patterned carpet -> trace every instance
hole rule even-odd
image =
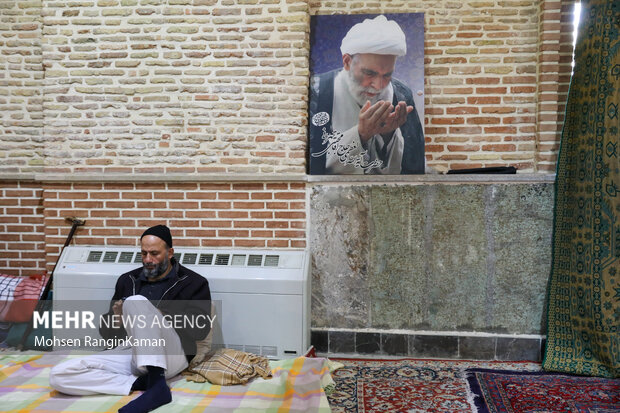
[[[543,363],[545,370],[593,376],[620,377],[620,225],[620,193],[619,130],[618,107],[620,100],[620,43],[619,32],[620,2],[608,0],[581,0],[582,9],[576,48],[574,74],[570,86],[557,170],[552,266],[548,294],[546,354]]]
[[[468,379],[472,392],[476,395],[475,400],[478,413],[505,412],[596,412],[602,413],[620,412],[620,380],[616,380],[603,378],[538,372],[506,371],[479,369],[468,370]]]
[[[412,413],[421,412],[472,412],[472,406],[468,400],[468,389],[464,370],[471,368],[481,368],[526,371],[540,371],[540,364],[528,362],[483,362],[439,360],[400,359],[394,360],[354,359],[341,359],[335,358],[331,360],[343,363],[344,367],[332,373],[336,386],[334,392],[328,397],[333,413],[404,412]]]

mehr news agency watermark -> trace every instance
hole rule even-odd
[[[193,329],[212,330],[218,315],[207,312],[195,312],[167,314],[163,311],[157,317],[150,314],[108,314],[86,309],[50,309],[45,311],[34,311],[32,321],[35,347],[51,347],[55,349],[86,349],[90,348],[94,350],[111,349],[118,347],[136,346],[158,348],[166,347],[166,340],[161,337],[136,338],[128,334],[123,337],[103,338],[99,333],[102,329],[113,330],[123,328],[130,331],[137,329],[167,329],[184,330]],[[37,329],[52,330],[54,334],[36,334]],[[178,308],[184,306],[180,302],[176,302]],[[88,306],[93,306],[91,301]]]

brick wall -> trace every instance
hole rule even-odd
[[[69,8],[65,2],[43,1],[43,55],[46,66],[45,93],[46,136],[54,144],[47,147],[46,158],[47,170],[57,172],[164,172],[201,173],[226,172],[244,173],[305,172],[308,23],[307,2],[291,0],[99,0],[77,2]]]
[[[553,170],[568,78],[572,38],[570,17],[574,0],[436,1],[353,2],[284,0],[87,0],[72,3],[48,1],[1,1],[0,109],[2,122],[0,154],[0,172],[30,172],[45,168],[52,172],[191,173],[305,173],[308,62],[308,21],[311,14],[425,12],[425,91],[426,111],[424,120],[429,164],[442,172],[450,168],[515,164],[524,172],[545,172]]]
[[[45,267],[45,245],[44,224],[42,190],[39,184],[22,181],[18,182],[0,182],[0,274],[27,275],[40,274]]]
[[[574,0],[550,1],[541,2],[539,10],[539,37],[537,109],[537,142],[538,146],[537,165],[539,172],[554,171],[559,147],[570,78],[573,49],[573,34]]]
[[[206,247],[264,248],[304,248],[306,244],[306,200],[304,183],[146,183],[44,183],[45,235],[48,269],[52,267],[69,232],[71,225],[64,219],[69,216],[75,216],[86,220],[86,224],[78,229],[74,237],[74,245],[139,245],[138,238],[147,227],[162,223],[170,226],[175,246]]]
[[[554,169],[570,69],[572,0],[372,1],[232,0],[89,0],[73,1],[0,1],[0,191],[27,190],[23,202],[45,199],[44,208],[21,205],[21,197],[3,197],[0,267],[16,268],[14,260],[28,261],[13,271],[25,273],[45,268],[42,251],[47,250],[47,263],[52,263],[70,227],[63,219],[67,215],[82,215],[93,225],[80,231],[77,238],[109,243],[135,242],[135,235],[149,222],[166,218],[184,243],[221,242],[227,245],[293,248],[305,246],[306,209],[303,197],[297,200],[278,200],[277,194],[289,191],[301,197],[302,184],[286,181],[289,174],[305,174],[306,122],[308,67],[308,23],[310,14],[425,12],[425,128],[428,164],[441,171],[451,168],[516,164],[523,172],[547,172]],[[32,183],[32,172],[119,174],[129,183],[133,174],[166,174],[175,172],[207,178],[213,174],[280,174],[282,183],[257,183],[263,190],[238,189],[243,183],[225,183],[215,199],[195,199],[210,183],[163,183],[165,190],[149,190],[150,183],[130,183],[115,191],[101,184],[67,183],[60,189],[42,178]],[[162,197],[148,200],[126,198],[132,193]],[[150,210],[140,202],[160,202],[161,207]],[[17,232],[6,225],[29,225]],[[237,192],[249,198],[226,199]],[[286,203],[288,208],[281,211],[272,204]],[[182,198],[167,198],[163,192],[175,193]],[[28,240],[30,234],[37,239],[45,235],[45,242]],[[121,202],[115,208],[106,207],[106,202]],[[45,233],[40,223],[45,212]],[[251,196],[266,196],[258,202]],[[118,196],[108,200],[97,196]]]
[[[43,165],[45,142],[42,131],[43,124],[42,91],[44,73],[41,52],[41,42],[42,12],[40,0],[24,1],[13,1],[0,0],[0,172],[30,172],[40,170]]]

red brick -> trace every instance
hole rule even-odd
[[[142,209],[147,209],[166,208],[168,204],[164,201],[145,201],[143,202],[137,202],[137,208]]]
[[[179,209],[198,209],[200,204],[201,206],[202,204],[203,203],[188,201],[169,201],[168,203],[170,208]]]
[[[287,228],[290,226],[289,225],[288,221],[266,221],[265,223],[265,227],[268,228]]]
[[[179,210],[180,211],[162,210],[153,210],[152,213],[153,218],[184,218],[184,212]],[[142,216],[144,216],[148,217],[149,211],[135,211],[133,212],[138,212],[142,214]]]
[[[267,247],[272,248],[284,248],[288,247],[289,243],[288,240],[268,240],[267,243]]]
[[[425,135],[445,134],[447,131],[447,129],[443,127],[432,127],[428,126],[424,128],[424,131]]]
[[[218,194],[218,198],[222,200],[226,200],[245,199],[249,199],[249,193],[245,192],[221,192],[219,193]]]
[[[209,237],[214,237],[218,234],[216,234],[216,230],[206,229],[186,229],[184,234],[188,237],[196,237],[200,238]]]
[[[482,110],[483,113],[514,113],[516,110],[516,108],[511,106],[498,106],[494,107],[483,107]]]
[[[499,78],[495,77],[474,77],[466,79],[466,84],[482,85],[499,84]]]
[[[513,93],[532,93],[536,92],[536,87],[534,86],[516,86],[510,88],[512,94]]]
[[[451,107],[453,108],[448,108],[446,109],[446,113],[450,115],[467,114],[478,114],[480,110],[476,107]]]
[[[470,152],[477,151],[480,149],[478,145],[448,145],[448,150],[452,152],[457,152],[468,151]]]
[[[499,124],[501,119],[498,117],[472,117],[467,119],[467,123],[470,124]]]
[[[493,127],[485,127],[484,130],[485,133],[493,134],[494,133],[508,133],[513,134],[517,132],[516,128],[514,127],[500,126],[497,126]]]
[[[266,208],[269,209],[288,209],[289,205],[288,203],[284,202],[267,202],[266,204]]]
[[[465,160],[467,159],[467,155],[461,155],[452,154],[448,155],[443,155],[438,158],[440,160]]]
[[[202,239],[200,244],[204,247],[230,247],[233,245],[232,240],[228,239]]]
[[[255,193],[251,193],[251,199],[260,199],[264,200],[268,199],[272,199],[273,195],[271,192],[253,192]]]
[[[128,209],[136,207],[136,203],[132,201],[106,201],[105,203],[105,207],[108,208],[115,208]],[[143,204],[147,204],[145,203],[138,203],[138,205]],[[145,206],[137,206],[141,208]]]
[[[228,228],[232,227],[232,221],[228,220],[202,220],[200,223],[201,228],[202,227],[217,228]]]
[[[233,222],[235,228],[262,228],[265,226],[263,221],[234,221],[234,224]]]
[[[444,87],[441,91],[445,94],[472,94],[473,92],[473,88],[465,87]]]
[[[235,218],[241,219],[245,219],[249,217],[248,212],[246,211],[236,211],[230,210],[228,211],[219,211],[218,213],[218,217],[220,218],[237,219]]]
[[[103,187],[105,190],[110,191],[130,191],[135,189],[133,188],[135,188],[133,183],[105,183]]]
[[[188,199],[216,199],[217,197],[217,193],[215,192],[187,192],[185,195],[187,200]]]
[[[265,241],[263,240],[240,240],[236,239],[238,240],[234,240],[234,246],[237,247],[257,247],[264,248],[265,246]]]
[[[480,87],[476,88],[476,94],[504,94],[508,91],[506,87],[489,87],[487,88],[483,87]]]
[[[470,104],[480,105],[487,104],[500,104],[501,102],[501,98],[499,97],[495,97],[485,96],[483,97],[476,96],[472,97],[468,97],[467,99],[467,103]]]
[[[238,191],[243,190],[251,191],[262,190],[264,189],[264,184],[260,183],[236,183],[232,185],[233,189]]]
[[[451,127],[449,128],[450,132],[450,134],[478,134],[482,132],[482,128],[478,126],[454,126],[456,127]]]
[[[265,207],[265,203],[263,202],[234,202],[233,204],[233,208],[236,209],[264,209]]]
[[[249,231],[245,230],[227,230],[222,229],[218,230],[218,236],[223,237],[231,237],[235,238],[240,237],[247,238],[249,235]]]
[[[306,195],[304,192],[277,192],[275,193],[274,194],[274,199],[278,199],[282,200],[287,199],[293,200],[294,199],[305,199]]]
[[[482,146],[482,150],[487,151],[502,152],[515,151],[517,147],[513,144],[492,144],[490,145],[484,145]]]
[[[136,225],[136,221],[132,219],[106,219],[105,224],[107,226],[111,226],[130,227],[135,227]],[[140,222],[144,222],[142,221],[137,221]]]
[[[287,183],[267,183],[266,185],[266,189],[269,190],[286,190],[289,188]]]
[[[122,199],[152,199],[152,193],[150,192],[124,192],[120,195]],[[113,198],[110,196],[108,196],[108,198]],[[105,194],[110,194],[108,193],[102,193]]]
[[[202,219],[209,218],[215,218],[216,216],[216,212],[214,211],[198,210],[190,210],[188,211],[184,211],[185,217],[186,218]]]
[[[94,236],[121,236],[121,230],[119,229],[107,228],[95,228],[91,229],[91,235]]]
[[[269,238],[273,237],[273,231],[265,230],[252,230],[251,232],[251,236],[254,237]]]
[[[59,197],[62,199],[87,199],[88,197],[88,193],[84,192],[59,192]]]
[[[203,209],[230,209],[232,203],[228,202],[201,202],[199,206]]]
[[[285,211],[287,212],[281,211],[276,211],[275,214],[275,218],[278,219],[304,219],[306,218],[306,214],[305,212]]]
[[[460,117],[452,117],[450,118],[433,118],[431,119],[431,123],[436,124],[463,124],[464,122],[464,118]]]
[[[174,242],[175,246],[184,247],[200,247],[201,241],[198,239],[175,238]]]
[[[305,231],[285,230],[276,230],[274,236],[277,238],[304,238],[306,235]]]
[[[153,192],[153,197],[154,199],[163,200],[169,200],[176,199],[174,200],[184,199],[185,197],[183,192],[177,192],[168,191],[164,192]]]
[[[193,220],[176,220],[174,219],[169,221],[169,226],[172,228],[192,228],[197,226],[195,221]]]

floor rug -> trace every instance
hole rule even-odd
[[[620,412],[620,380],[540,372],[507,371],[480,369],[471,369],[466,372],[471,392],[476,395],[474,401],[478,413],[523,412],[574,412],[603,413]]]
[[[472,412],[472,407],[468,399],[468,390],[465,375],[465,369],[477,367],[532,371],[540,371],[540,364],[528,362],[481,362],[445,360],[393,359],[381,360],[371,359],[353,359],[331,358],[345,366],[333,372],[332,376],[335,382],[335,390],[327,396],[333,413],[405,412],[409,413],[428,412]]]

